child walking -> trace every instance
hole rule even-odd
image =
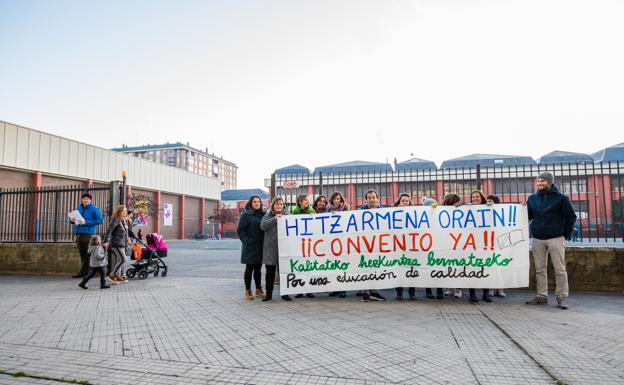
[[[105,278],[106,276],[105,267],[107,264],[107,260],[105,251],[101,243],[101,238],[97,235],[93,235],[90,240],[88,248],[88,252],[90,256],[90,271],[86,277],[77,285],[83,289],[88,289],[86,284],[98,271],[100,275],[100,289],[107,289],[111,287],[106,284]]]

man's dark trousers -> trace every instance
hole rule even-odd
[[[78,247],[81,259],[81,267],[79,273],[76,275],[86,276],[89,272],[89,265],[90,257],[88,252],[88,248],[90,240],[92,236],[91,234],[76,234],[76,240]]]

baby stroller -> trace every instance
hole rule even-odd
[[[166,277],[168,268],[162,259],[162,258],[167,256],[167,246],[161,235],[154,233],[146,235],[147,244],[137,238],[136,241],[141,247],[141,255],[138,260],[135,254],[133,251],[132,258],[135,261],[130,268],[126,271],[126,275],[128,278],[132,278],[136,275],[140,279],[145,279],[149,274],[153,274],[155,278],[160,274],[161,277]]]

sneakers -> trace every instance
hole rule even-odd
[[[252,294],[251,290],[245,290],[244,294],[244,298],[247,300],[254,300],[253,294]]]
[[[569,306],[567,302],[567,298],[565,297],[558,297],[557,299],[558,307],[562,309],[569,309]]]
[[[544,305],[548,303],[548,301],[547,297],[541,296],[539,295],[528,301],[526,301],[526,304],[531,305]]]
[[[82,282],[78,284],[79,287],[83,289],[88,289],[88,288],[84,282]]]
[[[345,298],[346,296],[346,291],[341,291],[338,296],[340,297],[338,298]]]
[[[281,298],[282,300],[287,301],[292,301],[292,298],[288,295],[282,295]]]
[[[255,296],[258,298],[265,298],[265,293],[261,290],[263,289],[256,289],[255,292]]]
[[[104,285],[99,288],[101,289],[108,289],[112,286],[106,285]]]
[[[300,293],[300,294],[295,295],[295,298],[302,298],[304,295]]]
[[[364,293],[361,294],[361,302],[369,302],[369,298],[370,298],[369,294],[364,292]]]
[[[114,275],[110,275],[106,277],[106,280],[110,282],[110,283],[117,284],[119,283]]]
[[[454,293],[453,295],[455,299],[460,299],[462,297],[462,293],[461,289],[454,289]]]
[[[386,299],[386,298],[379,293],[377,292],[370,292],[369,297],[370,300],[383,301]]]
[[[315,298],[314,294],[310,293],[308,293],[304,295],[308,298]]]
[[[128,280],[122,277],[123,276],[115,275],[114,277],[118,283],[127,283],[128,281]]]

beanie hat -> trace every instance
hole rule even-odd
[[[81,197],[81,199],[86,197],[87,198],[91,199],[92,201],[92,195],[89,193],[84,193]]]
[[[550,172],[543,172],[538,175],[537,179],[542,179],[548,183],[550,185],[552,185],[554,182],[554,175]]]

